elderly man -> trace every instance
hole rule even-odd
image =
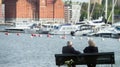
[[[76,50],[72,47],[73,43],[72,45],[72,41],[68,41],[67,44],[67,46],[64,46],[62,49],[62,53],[65,54],[80,54],[80,52]],[[72,65],[72,67],[77,67],[74,65]]]
[[[80,54],[80,52],[76,50],[72,47],[73,43],[72,45],[72,41],[68,41],[67,44],[67,46],[64,46],[62,49],[62,53],[65,54]]]

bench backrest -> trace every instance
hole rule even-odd
[[[56,65],[61,66],[59,65],[64,65],[66,61],[73,60],[73,64],[78,65],[82,65],[90,63],[103,64],[115,64],[114,56],[114,52],[105,52],[103,53],[84,53],[76,55],[74,54],[55,54]]]

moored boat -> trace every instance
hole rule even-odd
[[[50,31],[49,34],[70,34],[72,30],[73,31],[78,30],[79,29],[79,25],[66,24],[62,24],[64,25],[59,25],[57,28]]]
[[[43,24],[41,28],[39,29],[38,33],[43,34],[48,34],[51,30],[56,29],[57,29],[60,24]]]
[[[40,28],[36,28],[36,23],[28,22],[15,22],[14,25],[5,29],[6,32],[15,33],[38,33],[36,31]]]

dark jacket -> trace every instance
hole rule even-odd
[[[62,53],[65,54],[79,54],[81,53],[73,48],[74,47],[68,46],[64,46],[62,49]]]
[[[88,67],[95,67],[96,66],[96,62],[97,56],[85,56],[86,64],[87,62]],[[87,47],[82,51],[85,53],[98,53],[98,47],[89,46]],[[94,64],[91,64],[92,63]]]
[[[98,53],[98,47],[89,46],[87,47],[82,51],[85,53]]]

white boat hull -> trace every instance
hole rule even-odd
[[[61,35],[66,34],[67,35],[71,33],[71,31],[50,31],[49,34],[57,35]]]

